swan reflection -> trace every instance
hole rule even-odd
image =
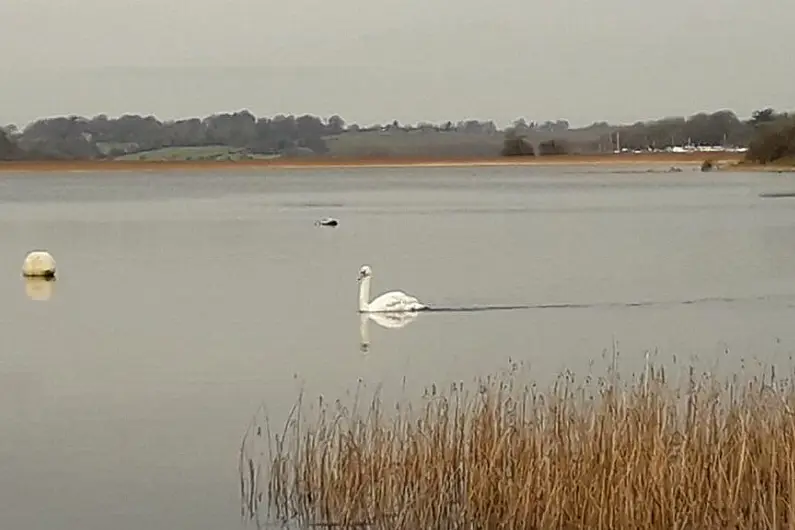
[[[399,313],[360,313],[360,351],[367,353],[370,345],[369,328],[369,322],[371,320],[380,326],[387,329],[399,329],[404,327],[415,321],[421,313],[417,312],[403,312]]]
[[[31,300],[40,301],[46,301],[51,298],[54,290],[55,281],[53,278],[35,277],[25,277],[23,279],[25,286],[25,293]]]

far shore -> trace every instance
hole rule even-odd
[[[623,154],[582,155],[564,155],[529,157],[469,158],[342,158],[328,157],[222,160],[90,160],[64,161],[20,161],[0,162],[0,172],[149,171],[163,171],[184,170],[188,171],[250,169],[342,169],[347,168],[454,167],[538,166],[608,166],[612,165],[631,166],[643,166],[665,164],[670,167],[685,166],[699,166],[706,160],[711,160],[719,170],[732,169],[752,171],[782,171],[788,168],[779,166],[734,165],[743,159],[742,153],[627,153]]]

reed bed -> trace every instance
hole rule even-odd
[[[690,369],[676,382],[667,377],[664,368],[648,365],[644,372],[623,382],[616,373],[579,380],[568,372],[543,391],[528,381],[520,365],[469,384],[456,383],[442,389],[432,385],[421,399],[400,401],[388,407],[378,393],[364,406],[359,391],[350,406],[316,400],[309,415],[302,395],[284,427],[274,434],[268,425],[255,427],[247,436],[268,438],[267,470],[241,453],[242,493],[251,512],[267,504],[270,519],[304,526],[386,529],[596,529],[795,528],[795,389],[792,378],[777,379],[773,371],[741,381],[736,377],[722,379]]]

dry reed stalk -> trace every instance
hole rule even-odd
[[[276,440],[270,459],[269,502],[279,520],[296,520],[303,525],[357,528],[421,529],[676,528],[792,528],[795,523],[795,388],[791,380],[752,378],[744,385],[734,380],[720,381],[707,373],[698,378],[692,370],[684,386],[670,382],[662,369],[649,365],[642,375],[623,383],[615,372],[608,378],[579,381],[567,372],[545,393],[520,382],[520,371],[515,364],[511,370],[481,380],[472,391],[457,383],[441,392],[435,386],[424,396],[420,408],[401,403],[390,416],[377,394],[365,411],[357,406],[349,411],[338,402],[331,408],[322,403],[314,422],[298,421],[296,411]]]

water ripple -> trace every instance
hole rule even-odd
[[[601,308],[626,308],[691,305],[711,303],[731,303],[755,301],[773,301],[777,299],[786,300],[795,298],[795,294],[779,294],[777,295],[766,295],[743,297],[707,297],[679,300],[655,300],[632,302],[612,302],[578,303],[530,304],[500,305],[454,306],[434,306],[427,308],[424,312],[472,312],[495,311],[527,310],[534,309],[578,309]],[[787,307],[795,307],[795,304],[787,304]]]

